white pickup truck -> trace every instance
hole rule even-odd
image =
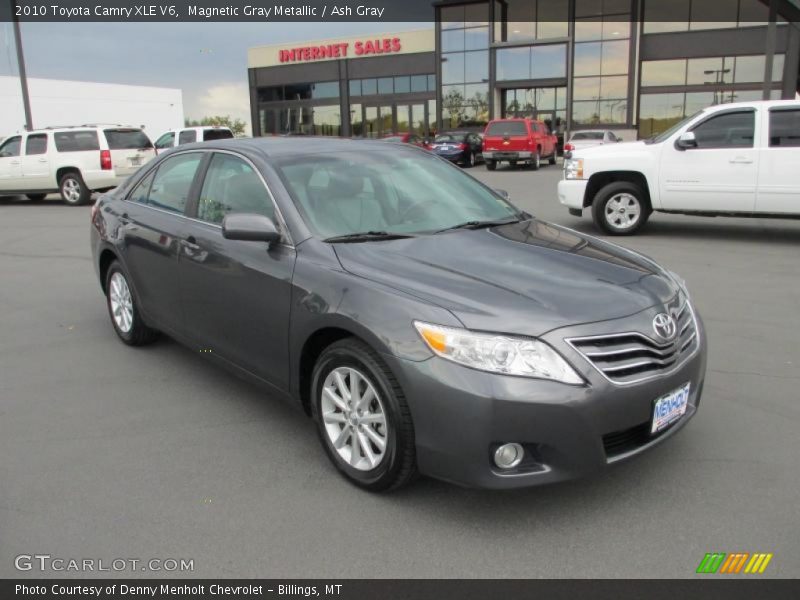
[[[614,235],[630,235],[640,230],[653,211],[708,216],[732,216],[800,218],[800,100],[783,100],[724,104],[703,109],[650,140],[598,146],[576,151],[564,160],[564,175],[558,186],[559,201],[576,217],[589,207],[595,223],[603,232]]]

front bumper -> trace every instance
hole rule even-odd
[[[559,202],[566,207],[574,209],[584,209],[584,198],[588,181],[584,179],[562,179],[557,183],[557,191]]]
[[[466,486],[499,489],[524,487],[578,478],[602,471],[609,465],[637,455],[669,439],[693,417],[700,401],[706,369],[706,343],[704,329],[698,316],[698,350],[674,372],[636,385],[622,386],[611,383],[562,342],[543,336],[566,357],[588,382],[586,386],[572,386],[545,380],[497,375],[470,369],[436,357],[420,362],[385,357],[405,392],[414,420],[418,466],[422,474]],[[654,400],[687,383],[692,383],[686,414],[669,427],[651,437],[649,432]],[[526,457],[518,468],[503,472],[494,465],[490,457],[497,445],[516,441],[524,446]]]

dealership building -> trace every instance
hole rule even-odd
[[[250,48],[248,58],[253,135],[296,133],[304,134],[379,137],[389,133],[412,131],[422,135],[455,127],[478,128],[492,118],[524,116],[542,119],[559,131],[598,127],[631,131],[631,135],[647,137],[704,107],[724,102],[797,97],[800,68],[800,2],[793,0],[488,0],[467,2],[435,2],[436,25],[428,29]]]

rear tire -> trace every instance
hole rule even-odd
[[[26,197],[31,201],[35,202],[39,202],[45,199],[47,195],[48,194],[26,194]]]
[[[324,450],[339,472],[350,482],[369,491],[378,492],[396,489],[408,484],[417,475],[414,428],[409,407],[397,380],[377,352],[361,341],[353,338],[347,338],[334,343],[323,351],[314,367],[312,379],[312,412]],[[354,399],[354,388],[359,399],[370,399],[365,403]]]
[[[538,149],[532,156],[530,164],[530,168],[535,171],[538,171],[541,165],[541,157],[540,152]]]
[[[555,152],[549,157],[549,161],[548,161],[550,165],[555,165],[557,161],[557,155]]]
[[[594,197],[592,205],[592,214],[595,225],[602,231],[611,235],[632,235],[639,231],[646,223],[652,210],[642,188],[631,182],[613,182],[600,189]]]
[[[469,152],[469,153],[465,161],[465,167],[471,168],[475,167],[476,163],[476,160],[475,155],[473,152]]]
[[[155,340],[158,336],[158,332],[145,324],[139,310],[127,276],[120,263],[116,260],[111,263],[106,274],[105,286],[107,305],[112,324],[116,333],[125,344],[133,346],[145,345]]]
[[[62,175],[59,184],[59,190],[62,198],[65,203],[73,206],[84,205],[90,200],[91,193],[82,178],[79,172],[71,171]]]
[[[492,160],[486,160],[485,163],[487,170],[492,171],[496,170],[496,161]]]

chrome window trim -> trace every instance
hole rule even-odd
[[[680,314],[687,306],[690,312],[695,330],[693,334],[682,346],[683,347],[696,340],[695,348],[681,360],[677,362],[668,370],[629,381],[616,381],[608,377],[594,362],[589,356],[578,348],[573,342],[590,341],[594,339],[606,339],[618,337],[631,336],[639,337],[661,348],[671,346],[675,342],[669,342],[662,344],[639,332],[633,331],[621,333],[563,338],[569,347],[576,352],[595,370],[607,381],[612,384],[623,387],[637,384],[671,375],[677,371],[696,355],[700,348],[699,330],[695,312],[688,299],[679,311]],[[681,348],[677,348],[677,352],[681,353]]]
[[[243,160],[251,167],[258,176],[268,193],[278,218],[280,230],[287,241],[281,241],[278,245],[293,249],[296,248],[281,210],[276,201],[275,197],[261,172],[249,158],[237,152],[225,150],[205,148],[203,149],[188,149],[174,152],[168,157],[154,165],[140,177],[136,184],[130,189],[122,200],[126,202],[164,213],[181,217],[187,220],[203,224],[221,230],[221,225],[202,220],[188,215],[163,209],[131,200],[130,196],[141,182],[145,178],[153,171],[157,170],[163,162],[175,156],[193,153],[222,153],[229,154]]]

